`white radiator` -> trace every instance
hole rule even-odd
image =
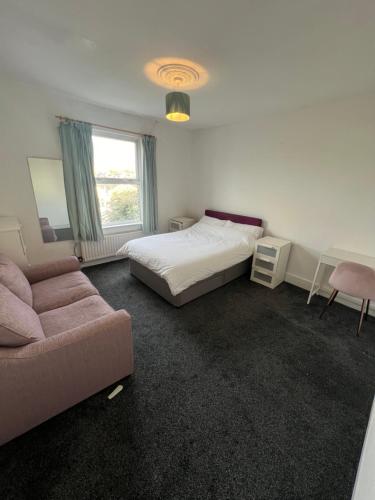
[[[106,235],[103,240],[97,242],[87,241],[81,242],[81,249],[82,255],[84,262],[107,258],[116,256],[116,253],[119,248],[128,241],[132,239],[138,238],[143,236],[143,234],[140,230],[135,232],[127,233],[122,233]]]

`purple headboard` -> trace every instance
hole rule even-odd
[[[251,217],[240,215],[233,214],[217,211],[206,209],[205,211],[205,215],[219,219],[224,220],[229,220],[235,223],[245,224],[262,227],[262,219]]]

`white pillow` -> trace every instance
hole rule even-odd
[[[210,225],[217,226],[225,226],[228,221],[219,219],[205,215],[200,219],[199,223],[200,222],[202,222]]]
[[[264,229],[262,227],[245,224],[235,223],[231,221],[227,220],[229,221],[226,221],[226,227],[227,227],[238,230],[248,235],[252,235],[255,239],[258,239],[262,237]]]

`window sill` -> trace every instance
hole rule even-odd
[[[103,231],[104,235],[116,234],[121,233],[133,232],[142,230],[142,224],[140,223],[132,223],[128,224],[125,224],[109,226],[103,227]]]

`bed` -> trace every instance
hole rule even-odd
[[[129,258],[131,274],[140,280],[174,306],[179,307],[213,290],[250,271],[252,255],[255,241],[262,233],[262,220],[258,218],[245,216],[210,210],[206,210],[205,215],[198,223],[185,230],[176,232],[150,236],[129,241],[118,251],[118,255],[123,255]]]

